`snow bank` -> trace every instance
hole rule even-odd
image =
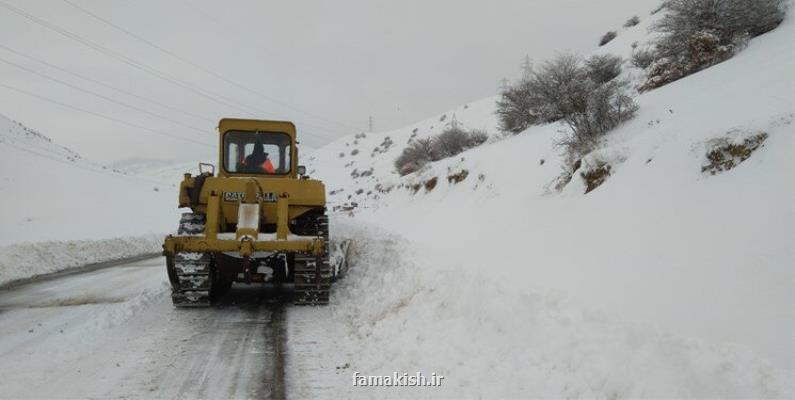
[[[144,235],[146,236],[126,237],[98,240],[64,241],[51,241],[47,242],[15,244],[0,247],[0,285],[17,280],[90,264],[111,261],[128,257],[157,253],[162,250],[163,235]]]
[[[561,293],[535,291],[483,269],[477,270],[440,257],[438,253],[396,235],[344,218],[334,220],[337,236],[355,239],[350,275],[338,284],[331,303],[332,318],[323,318],[320,310],[294,309],[288,321],[288,347],[309,358],[301,363],[288,358],[288,383],[298,397],[359,398],[788,398],[794,393],[787,371],[777,369],[744,346],[718,345],[674,335],[645,324],[621,322],[585,308]],[[445,378],[441,387],[353,387],[353,372],[365,375],[442,374]],[[318,339],[306,342],[306,327],[311,324],[326,337],[337,337],[327,345]],[[315,387],[303,384],[308,379],[315,381]],[[326,376],[317,376],[317,371],[325,371]]]

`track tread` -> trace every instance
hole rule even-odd
[[[316,224],[316,234],[324,238],[324,253],[318,256],[302,253],[296,254],[294,268],[294,283],[295,291],[293,299],[293,304],[298,305],[325,305],[329,303],[332,274],[329,259],[329,240],[328,217],[324,214],[317,217]]]
[[[177,307],[207,307],[211,305],[211,295],[213,287],[212,264],[212,257],[209,253],[189,252],[180,252],[174,255],[174,271],[177,281],[172,283],[172,302]],[[183,213],[178,230],[180,236],[200,235],[204,234],[205,218],[204,214],[190,213]]]

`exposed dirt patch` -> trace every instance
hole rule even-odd
[[[461,182],[466,179],[469,174],[468,170],[464,169],[462,169],[462,170],[456,173],[452,173],[447,176],[447,179],[449,183],[453,184],[457,184]]]
[[[768,137],[767,133],[762,132],[744,139],[741,143],[735,143],[731,142],[727,139],[722,139],[715,141],[713,146],[706,154],[707,163],[702,166],[702,172],[708,172],[712,175],[732,169],[750,157],[754,151],[763,146],[764,142]]]
[[[605,182],[611,173],[611,165],[601,162],[594,167],[580,173],[580,174],[586,185],[586,194],[594,190]]]
[[[424,182],[423,186],[425,187],[426,192],[429,192],[433,190],[436,186],[438,182],[438,177],[434,177]]]

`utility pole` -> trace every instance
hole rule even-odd
[[[456,115],[454,112],[450,123],[451,129],[455,130],[458,129],[459,125],[459,123],[457,120]]]
[[[532,69],[533,65],[532,61],[529,56],[526,56],[525,58],[520,65],[520,66],[522,70],[522,80],[525,81],[529,80],[532,74]]]
[[[369,118],[369,132],[372,133],[373,131],[373,118],[371,115]]]
[[[498,82],[500,82],[499,88],[498,89],[500,94],[506,93],[508,90],[510,86],[510,83],[508,79],[506,78],[504,78]]]

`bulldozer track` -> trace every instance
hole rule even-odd
[[[332,273],[329,260],[329,227],[327,215],[324,214],[317,217],[316,224],[316,234],[324,238],[324,253],[318,256],[303,254],[297,254],[295,258],[295,292],[293,300],[293,304],[300,305],[324,305],[329,303],[330,292],[330,288],[332,277]]]
[[[209,253],[187,252],[179,252],[174,256],[173,265],[176,282],[172,282],[172,303],[178,307],[207,307],[211,305],[211,294],[213,282],[212,257]],[[188,213],[183,213],[177,235],[184,236],[200,235],[204,233],[205,219],[204,214]]]

